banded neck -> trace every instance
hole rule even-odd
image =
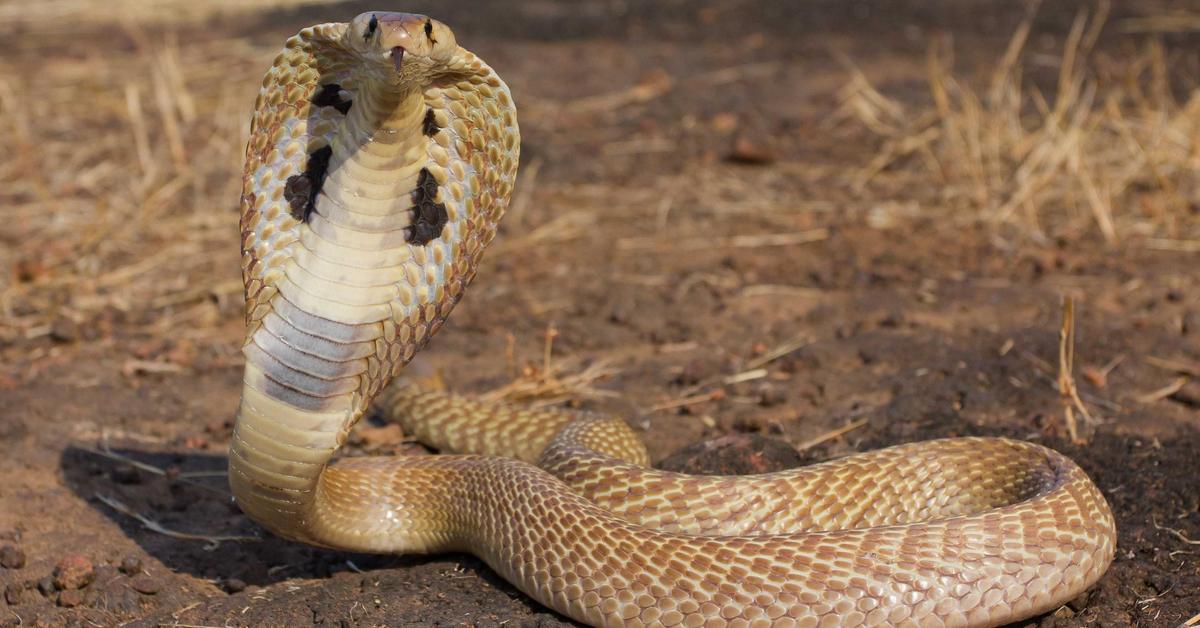
[[[345,132],[339,133],[333,144],[334,159],[350,157],[367,143],[378,142],[393,145],[404,138],[423,137],[421,130],[426,109],[423,92],[419,89],[389,85],[381,81],[363,80],[353,103],[343,123],[343,130],[354,130],[353,136],[348,138]]]

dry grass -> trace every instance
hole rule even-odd
[[[186,46],[172,30],[144,29],[130,22],[112,36],[106,49],[74,48],[52,37],[40,43],[26,42],[0,58],[0,143],[7,148],[0,164],[0,266],[12,270],[0,277],[0,343],[40,337],[63,327],[88,330],[111,318],[139,325],[187,329],[217,323],[215,311],[238,299],[240,280],[235,251],[240,162],[248,130],[248,105],[256,95],[259,78],[276,49],[256,49],[243,39],[186,39]]]
[[[263,71],[286,33],[261,39],[225,38],[189,23],[218,13],[275,7],[281,0],[206,3],[61,0],[32,4],[0,0],[0,20],[23,29],[0,59],[0,191],[0,265],[9,271],[0,275],[0,347],[70,330],[99,330],[119,324],[148,333],[202,336],[205,329],[236,318],[240,287],[236,251],[236,206],[249,112]],[[882,151],[856,175],[858,199],[828,183],[840,176],[831,164],[779,162],[771,167],[713,177],[714,167],[691,170],[647,190],[622,190],[623,210],[655,213],[659,234],[621,241],[623,247],[662,246],[674,208],[710,207],[716,219],[753,215],[759,228],[721,240],[727,246],[793,245],[825,237],[821,216],[867,198],[874,207],[948,208],[975,220],[1018,227],[1037,238],[1087,227],[1110,241],[1145,234],[1148,247],[1174,251],[1200,251],[1200,219],[1191,208],[1200,200],[1195,172],[1200,172],[1200,95],[1178,100],[1167,87],[1170,52],[1150,39],[1137,56],[1116,60],[1092,51],[1104,14],[1080,17],[1065,45],[1056,90],[1049,95],[1027,85],[1022,63],[1033,16],[1016,32],[985,90],[976,89],[954,74],[948,45],[936,45],[929,54],[930,105],[916,111],[881,93],[858,71],[845,91],[842,114],[881,136]],[[611,212],[612,189],[537,180],[535,166],[522,181],[527,189],[514,208],[518,223],[530,203],[568,207],[553,220],[496,245],[511,249],[584,238],[600,215]],[[709,86],[776,66],[734,67],[697,78]],[[784,182],[802,181],[812,194],[798,198]],[[697,246],[700,240],[675,240],[673,246]],[[91,28],[85,38],[71,29]]]
[[[1035,20],[1035,4],[1014,34],[985,87],[976,87],[954,74],[951,46],[943,39],[929,49],[927,78],[931,104],[915,112],[877,90],[863,74],[851,65],[852,79],[843,92],[843,106],[834,120],[854,120],[882,138],[882,150],[858,174],[855,182],[860,192],[874,199],[899,189],[927,206],[946,207],[973,221],[1017,227],[1020,232],[1038,239],[1089,230],[1111,243],[1132,236],[1157,236],[1179,245],[1200,238],[1195,205],[1200,199],[1200,90],[1179,101],[1170,87],[1170,54],[1157,39],[1149,39],[1133,57],[1114,58],[1093,51],[1109,11],[1104,2],[1093,13],[1079,13],[1058,58],[1058,76],[1051,94],[1039,89],[1025,76],[1026,43]]]
[[[1059,336],[1059,353],[1057,387],[1064,413],[1065,422],[1071,441],[1076,444],[1086,444],[1087,438],[1080,433],[1076,414],[1084,419],[1086,425],[1091,428],[1097,423],[1080,397],[1074,378],[1075,336],[1075,307],[1073,298],[1066,297],[1063,304],[1062,321]]]
[[[23,33],[65,32],[77,28],[80,23],[95,23],[107,20],[146,24],[168,23],[172,24],[197,23],[219,16],[226,16],[274,8],[294,8],[299,6],[332,3],[338,0],[205,0],[201,2],[186,0],[108,0],[101,2],[94,0],[40,0],[36,2],[21,0],[0,0],[0,23],[17,28]]]
[[[613,392],[594,385],[617,374],[621,371],[606,360],[589,362],[576,356],[557,359],[553,357],[553,343],[559,332],[552,323],[545,331],[541,362],[527,361],[518,366],[515,337],[510,334],[508,340],[507,359],[511,381],[499,387],[481,394],[479,399],[490,402],[502,402],[534,408],[550,406],[587,399],[594,399],[618,396]]]

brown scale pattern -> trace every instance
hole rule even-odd
[[[425,258],[447,256],[452,262],[442,281],[426,283],[432,298],[405,318],[384,322],[383,335],[377,342],[379,359],[361,391],[364,408],[439,329],[474,277],[483,252],[495,236],[497,224],[506,209],[516,171],[519,142],[511,99],[507,90],[487,66],[467,51],[454,61],[466,77],[453,85],[426,90],[424,99],[428,108],[421,124],[422,133],[429,127],[425,121],[431,111],[438,130],[430,136],[427,170],[439,186],[436,201],[448,201],[449,220],[456,220],[458,210],[467,215],[462,233],[448,243],[448,249],[437,248],[431,255],[418,246],[414,256],[420,267],[429,262]],[[409,279],[418,288],[424,279],[418,275]],[[497,114],[491,115],[478,104],[484,102]],[[463,105],[464,100],[477,104],[469,110]]]
[[[230,483],[242,509],[280,535],[318,545],[356,551],[393,552],[472,551],[533,598],[580,621],[605,626],[986,626],[1010,622],[1059,606],[1095,582],[1113,559],[1115,530],[1108,504],[1084,472],[1060,454],[1036,445],[1001,439],[954,439],[898,446],[782,473],[738,478],[688,476],[649,469],[645,446],[621,420],[610,417],[496,406],[407,386],[383,392],[387,384],[440,327],[469,284],[511,196],[520,145],[514,104],[504,83],[479,58],[457,46],[448,28],[423,16],[368,12],[348,24],[317,25],[292,37],[263,80],[247,148],[241,223],[247,323],[245,387],[230,455]],[[332,460],[346,433],[378,396],[387,413],[426,443],[460,455]],[[314,190],[298,221],[286,193],[288,179],[304,172],[313,153],[329,157],[324,190]],[[377,294],[391,295],[381,311]]]
[[[270,270],[279,268],[290,246],[298,237],[299,220],[289,212],[287,203],[282,201],[288,177],[304,171],[308,155],[329,145],[329,135],[310,134],[307,122],[313,114],[312,100],[323,77],[323,83],[342,82],[354,60],[334,44],[345,34],[346,24],[324,24],[307,28],[289,39],[264,77],[251,122],[251,135],[245,153],[240,225],[242,252],[242,268],[246,300],[247,340],[270,308],[270,300],[277,292]],[[339,110],[340,116],[325,115],[327,119],[340,121],[346,112]]]

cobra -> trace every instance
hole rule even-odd
[[[291,38],[266,74],[253,117],[244,170],[241,226],[246,305],[244,385],[230,452],[230,483],[243,511],[277,535],[309,544],[352,551],[410,553],[471,551],[535,600],[579,621],[606,626],[997,625],[1051,610],[1093,585],[1113,559],[1116,528],[1101,492],[1074,462],[1042,446],[1003,439],[963,438],[904,445],[776,474],[730,478],[679,475],[650,469],[645,447],[630,428],[616,418],[496,406],[409,386],[385,387],[439,328],[470,282],[510,200],[520,145],[514,102],[504,82],[444,25],[422,15],[374,12],[345,23],[314,25]],[[333,459],[348,432],[372,403],[444,455]]]

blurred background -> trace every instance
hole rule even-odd
[[[859,2],[538,0],[388,3],[251,1],[0,0],[0,448],[1,625],[515,625],[570,625],[522,596],[471,556],[367,557],[321,551],[263,537],[228,501],[223,462],[240,383],[243,324],[237,224],[241,160],[260,79],[286,38],[306,26],[378,9],[426,13],[445,22],[507,81],[517,102],[523,139],[521,174],[510,211],[469,295],[421,360],[458,391],[520,403],[565,405],[621,414],[643,431],[658,466],[694,472],[761,472],[901,442],[966,434],[1004,435],[1044,442],[1073,456],[1096,479],[1115,509],[1121,536],[1117,562],[1095,590],[1030,626],[1200,625],[1200,175],[1200,2],[943,0]],[[357,428],[347,454],[378,455],[420,451],[396,429],[372,417]]]

